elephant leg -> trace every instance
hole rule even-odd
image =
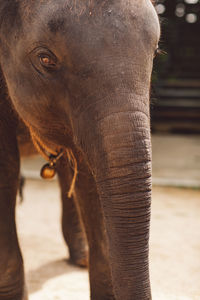
[[[88,251],[87,242],[79,210],[77,205],[73,196],[70,198],[68,197],[68,193],[72,179],[71,169],[67,160],[67,158],[62,158],[57,165],[57,172],[60,186],[61,190],[62,212],[62,230],[64,239],[68,247],[69,251],[70,258],[69,260],[71,263],[81,267],[87,267],[88,263]]]
[[[79,205],[87,236],[89,247],[89,275],[90,279],[91,299],[94,300],[114,300],[112,284],[110,267],[108,259],[107,247],[107,243],[104,224],[101,205],[99,199],[94,179],[89,170],[86,164],[82,162],[78,170],[78,176],[75,189],[75,193],[76,199]]]
[[[23,262],[17,236],[15,218],[15,213],[16,197],[18,185],[19,169],[19,157],[16,136],[14,128],[16,128],[16,124],[10,124],[12,121],[12,116],[6,114],[6,110],[0,107],[0,111],[3,112],[3,117],[0,112],[0,181],[0,300],[23,300],[27,299],[24,290],[24,275]]]

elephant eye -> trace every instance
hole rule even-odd
[[[51,77],[55,75],[55,72],[59,71],[61,67],[61,63],[57,57],[51,50],[46,47],[42,47],[40,46],[35,48],[28,54],[29,60],[32,66],[40,75],[47,76],[47,77],[50,76]]]
[[[57,65],[57,60],[55,56],[44,53],[41,53],[37,56],[39,56],[40,62],[43,67],[50,68],[55,68]]]

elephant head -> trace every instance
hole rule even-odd
[[[86,162],[96,185],[103,213],[108,242],[109,256],[115,299],[131,300],[136,299],[150,299],[148,256],[149,227],[151,199],[151,151],[149,101],[149,95],[153,56],[158,44],[160,31],[158,17],[150,0],[103,0],[83,1],[66,0],[4,1],[0,0],[0,63],[11,100],[17,112],[27,125],[50,148],[55,151],[65,148],[71,148],[77,158]]]

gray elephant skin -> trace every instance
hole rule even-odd
[[[153,59],[160,35],[159,21],[154,6],[150,0],[33,0],[0,0],[0,165],[0,300],[26,300],[23,261],[18,241],[15,223],[15,206],[19,172],[19,154],[17,138],[18,122],[22,120],[30,132],[45,149],[50,149],[50,153],[58,153],[69,148],[77,164],[78,174],[73,194],[83,221],[89,247],[89,271],[91,300],[151,300],[148,257],[151,196],[151,151],[149,101],[150,85]],[[71,178],[74,174],[69,167],[63,176]]]

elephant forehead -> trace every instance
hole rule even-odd
[[[131,28],[131,26],[136,26],[138,30],[144,28],[149,31],[155,29],[153,33],[159,35],[159,22],[154,8],[150,0],[140,0],[139,3],[135,0],[118,0],[114,1],[110,0],[88,0],[84,1],[80,0],[61,0],[57,1],[49,0],[37,0],[35,1],[22,1],[21,11],[24,16],[23,19],[25,19],[29,25],[35,24],[37,28],[42,25],[43,30],[47,29],[54,33],[66,31],[66,29],[74,31],[76,27],[81,27],[82,31],[91,24],[97,28],[99,24],[101,29],[107,28],[111,31],[120,30],[124,32]]]

